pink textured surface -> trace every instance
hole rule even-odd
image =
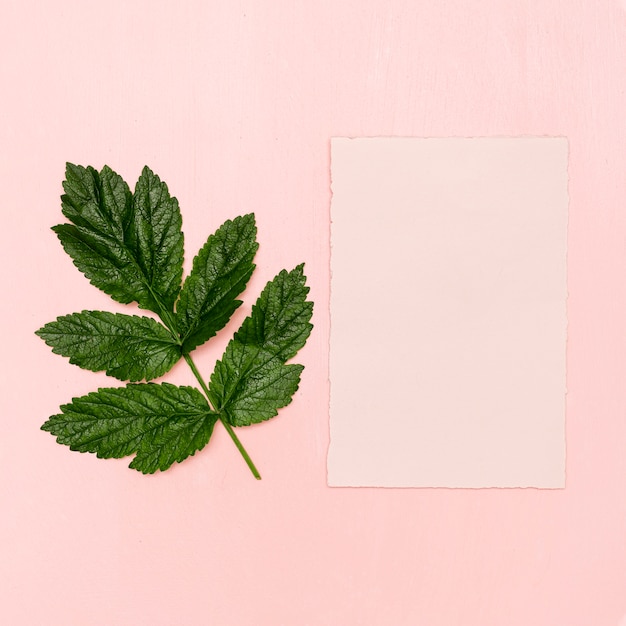
[[[81,626],[311,625],[618,626],[626,613],[626,126],[626,6],[617,0],[566,0],[413,2],[408,0],[183,2],[23,2],[0,4],[0,171],[4,224],[0,234],[3,338],[2,381],[0,622],[14,625]],[[328,443],[328,324],[329,137],[334,136],[499,136],[566,135],[570,143],[568,403],[567,408],[567,488],[561,491],[513,490],[391,490],[326,488],[325,466]],[[255,210],[260,230],[259,271],[246,293],[246,307],[276,270],[305,260],[316,305],[314,334],[300,358],[307,368],[296,401],[275,420],[240,434],[265,478],[256,483],[221,430],[203,453],[166,474],[146,478],[127,469],[124,461],[103,461],[59,447],[38,425],[63,402],[111,380],[73,367],[47,349],[31,332],[56,315],[84,308],[111,308],[110,302],[76,272],[48,229],[60,216],[58,199],[64,161],[111,165],[132,181],[146,162],[164,177],[183,206],[188,260],[210,230],[233,213]],[[221,349],[220,341],[198,354],[199,367],[206,373]],[[177,366],[171,379],[190,382],[185,368]]]

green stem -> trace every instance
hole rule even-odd
[[[182,347],[183,341],[178,332],[176,320],[173,314],[163,303],[158,295],[153,289],[150,283],[146,281],[146,285],[161,312],[157,313],[172,335],[175,341]],[[221,415],[217,415],[219,419],[224,426],[243,457],[255,478],[260,480],[261,476],[250,457],[230,425],[225,421]],[[183,352],[183,356],[202,388],[210,404],[209,391],[207,386],[194,363],[189,354]]]
[[[178,344],[178,345],[182,346],[183,342],[179,335],[177,328],[176,321],[173,314],[163,305],[157,295],[152,292],[154,299],[157,303],[160,310],[159,316],[165,325],[169,330],[173,338]]]
[[[205,382],[191,357],[188,353],[183,353],[183,357],[191,369],[194,375],[198,381],[208,399],[209,395],[209,391],[207,386]]]
[[[178,343],[182,346],[182,341],[179,337],[176,327],[175,321],[172,315],[167,310],[163,308],[160,316]]]
[[[243,457],[252,473],[257,480],[261,480],[261,476],[259,472],[239,439],[235,433],[231,425],[227,422],[220,416],[220,420],[236,446]]]
[[[250,469],[252,473],[257,480],[261,479],[260,474],[246,450],[234,431],[230,424],[227,423],[220,413],[217,417],[223,425]],[[183,342],[179,335],[175,318],[171,313],[163,304],[157,294],[155,294],[150,286],[148,286],[161,311],[160,317],[181,347]],[[210,405],[210,396],[208,387],[205,382],[191,357],[188,353],[183,352],[183,356],[201,387]]]
[[[220,414],[219,419],[223,425],[247,464],[252,473],[257,480],[261,479],[260,474],[246,450],[234,431],[231,425],[226,422]],[[183,356],[203,390],[208,400],[209,396],[209,390],[194,362],[189,354],[183,352]]]

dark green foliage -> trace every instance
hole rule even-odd
[[[109,375],[122,380],[132,381],[151,380],[164,374],[181,358],[181,348],[172,335],[162,324],[151,318],[118,314],[101,311],[85,311],[61,317],[41,328],[37,333],[56,353],[70,358],[70,362],[90,371],[104,371]]]
[[[157,314],[160,319],[100,311],[84,311],[63,316],[43,326],[37,333],[53,350],[84,369],[103,372],[126,382],[148,381],[163,375],[184,357],[205,394],[191,387],[146,383],[99,389],[64,406],[41,427],[73,450],[93,453],[105,459],[136,455],[129,466],[146,474],[165,469],[200,450],[209,442],[215,423],[221,420],[257,478],[259,474],[231,428],[260,422],[275,416],[279,408],[288,405],[299,384],[303,366],[285,363],[304,345],[310,333],[313,304],[307,298],[308,290],[302,264],[290,272],[283,270],[266,287],[219,360],[207,387],[189,354],[222,329],[242,302],[236,298],[245,288],[255,268],[253,260],[257,249],[255,215],[251,214],[228,220],[210,237],[194,259],[192,271],[182,286],[183,238],[178,201],[169,194],[167,186],[146,166],[132,194],[122,178],[106,166],[101,170],[67,164],[61,210],[70,223],[53,227],[64,248],[89,281],[120,303],[135,303]]]
[[[305,300],[309,290],[305,285],[302,264],[290,272],[282,271],[266,287],[242,325],[228,345],[222,359],[217,363],[210,381],[210,399],[216,409],[223,413],[228,422],[234,426],[248,425],[269,419],[277,414],[277,410],[288,404],[298,387],[302,366],[285,364],[304,344],[311,331],[312,303]]]

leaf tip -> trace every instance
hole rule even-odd
[[[140,180],[147,181],[155,181],[158,185],[162,182],[160,178],[148,165],[144,165],[142,169],[138,184]]]
[[[52,420],[54,418],[50,418],[40,426],[40,430],[53,434],[55,434],[53,432],[54,424]]]
[[[66,175],[78,172],[80,170],[80,166],[77,165],[68,161],[65,164],[65,171]]]
[[[159,468],[157,467],[148,467],[135,462],[137,458],[134,458],[128,466],[130,469],[134,469],[144,475],[154,475]]]

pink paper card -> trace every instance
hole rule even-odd
[[[331,486],[436,487],[518,487],[561,488],[565,486],[565,430],[567,183],[568,144],[566,138],[333,138],[331,146],[332,191],[330,376],[331,386],[328,482]]]

